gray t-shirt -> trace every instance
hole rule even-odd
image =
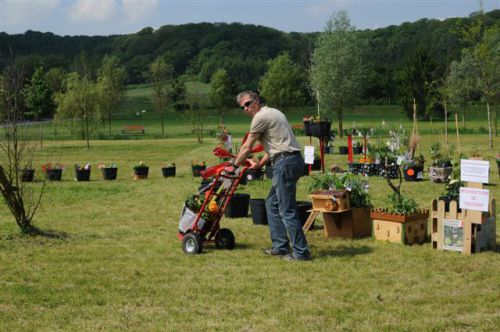
[[[293,133],[291,128],[284,114],[276,109],[265,106],[263,106],[254,116],[251,123],[250,134],[259,134],[259,140],[270,157],[271,159],[276,153],[285,152],[301,151],[301,148]]]

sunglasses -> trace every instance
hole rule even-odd
[[[247,108],[256,100],[252,99],[248,101],[243,104],[243,106],[241,106],[241,109],[245,110]]]

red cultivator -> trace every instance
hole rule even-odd
[[[220,221],[238,185],[248,166],[242,167],[238,169],[233,173],[226,172],[226,168],[230,166],[230,162],[224,162],[208,168],[201,174],[204,179],[213,177],[213,181],[195,195],[199,207],[196,208],[197,212],[192,211],[187,203],[184,206],[179,224],[179,232],[177,236],[182,242],[183,251],[187,254],[197,254],[201,253],[205,244],[214,242],[217,248],[233,250],[235,243],[235,238],[233,233],[227,228],[220,228]],[[216,148],[213,153],[219,157],[235,157],[231,153],[221,148]],[[251,152],[257,152],[262,151],[262,147],[258,146]]]

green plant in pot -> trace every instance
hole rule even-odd
[[[452,166],[452,162],[450,154],[444,156],[441,152],[441,144],[438,142],[434,142],[430,148],[430,152],[432,164],[429,168],[429,175],[430,179],[434,182],[444,182],[448,181],[453,170]]]
[[[133,166],[134,174],[134,180],[145,179],[148,177],[149,167],[142,161],[139,162],[139,163]]]
[[[387,182],[392,191],[388,196],[388,206],[384,208],[374,210],[370,213],[373,220],[373,236],[375,239],[404,244],[422,243],[426,240],[427,234],[427,220],[430,212],[420,209],[414,199],[404,196],[401,191],[402,177],[400,172],[398,172],[398,185],[393,184],[391,180],[386,177]]]

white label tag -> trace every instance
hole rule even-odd
[[[313,164],[314,162],[314,146],[305,146],[304,149],[304,160],[306,164]]]

